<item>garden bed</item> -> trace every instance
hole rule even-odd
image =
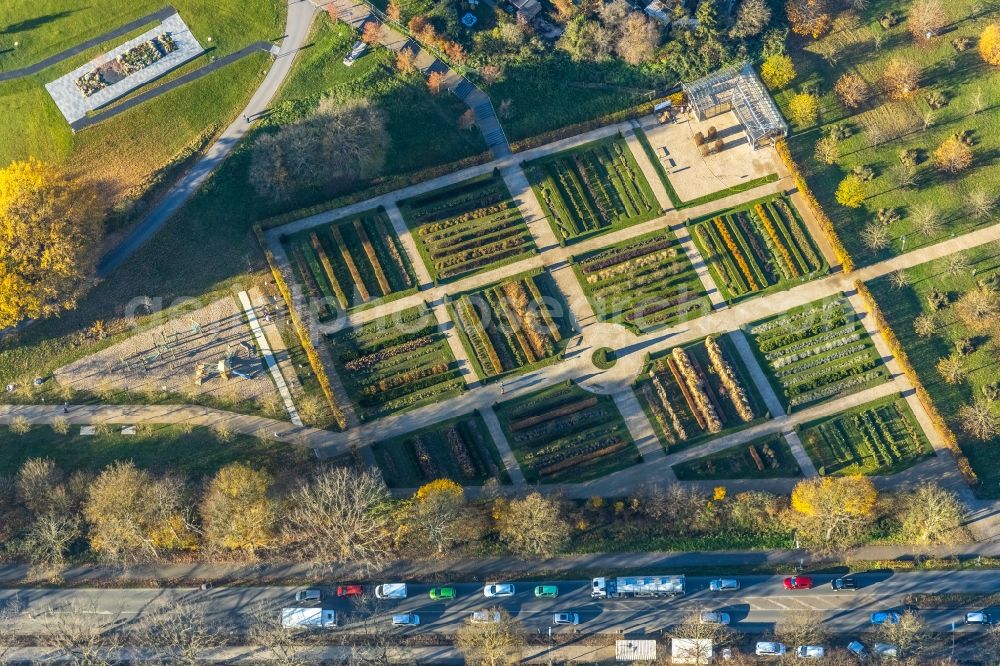
[[[867,475],[885,475],[899,472],[934,454],[931,445],[921,429],[905,399],[898,396],[891,396],[836,415],[801,425],[798,429],[801,441],[821,475],[843,476],[860,474]]]
[[[297,278],[318,307],[320,319],[327,319],[341,312],[402,296],[416,291],[417,285],[412,267],[384,212],[380,210],[372,210],[283,237],[282,242]]]
[[[674,465],[672,468],[679,480],[713,480],[779,478],[795,478],[803,475],[786,441],[779,433],[752,441],[728,448],[713,454]]]
[[[411,229],[427,268],[436,280],[446,281],[485,270],[501,264],[513,262],[535,253],[536,249],[533,239],[499,172],[495,172],[417,197],[399,202],[400,210]]]
[[[783,195],[762,198],[691,223],[693,231],[692,235],[721,292],[730,301],[770,291],[782,290],[827,272],[828,267],[791,202]]]
[[[845,297],[840,296],[815,302],[751,324],[747,327],[757,356],[785,409],[799,409],[857,392],[888,380],[889,374],[864,326]]]
[[[449,478],[463,485],[480,485],[488,479],[495,478],[504,484],[510,481],[498,451],[480,413],[471,413],[405,435],[375,443],[372,448],[377,462],[389,487],[413,488],[438,478]]]
[[[465,390],[465,384],[443,333],[439,330],[434,314],[425,307],[418,306],[384,317],[375,319],[356,328],[339,332],[327,338],[335,368],[362,419],[371,420],[393,413],[411,409],[458,395]]]
[[[625,140],[620,135],[591,143],[547,157],[525,163],[526,173],[538,199],[557,237],[565,242],[575,242],[590,236],[655,218],[663,213]]]
[[[643,333],[670,325],[679,321],[688,321],[711,311],[711,303],[696,272],[677,240],[669,230],[660,230],[596,251],[573,257],[573,266],[581,285],[600,320],[621,324],[638,333]]]
[[[495,408],[498,418],[526,480],[530,483],[580,482],[600,477],[640,462],[641,456],[613,399],[609,396],[592,394],[568,381],[500,404]]]

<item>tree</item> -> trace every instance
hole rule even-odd
[[[794,488],[791,498],[792,517],[800,528],[799,536],[805,542],[823,550],[834,549],[853,545],[874,518],[874,510],[878,497],[877,491],[869,478],[858,476],[843,477],[822,477],[800,481]]]
[[[795,78],[796,73],[792,59],[787,54],[773,54],[764,60],[761,66],[761,78],[768,87],[772,89],[778,89],[783,88],[789,84]]]
[[[988,219],[992,218],[996,205],[996,198],[993,193],[984,188],[976,188],[967,193],[966,199],[968,203],[970,213],[975,219],[980,220]]]
[[[394,526],[391,516],[391,497],[380,474],[375,470],[358,471],[342,467],[321,469],[309,483],[302,484],[290,497],[290,507],[287,519],[289,537],[293,537],[300,552],[321,562],[353,562],[374,571],[380,569],[391,555]]]
[[[990,24],[985,27],[980,35],[979,46],[980,55],[985,62],[994,66],[1000,66],[1000,24]]]
[[[45,645],[55,649],[56,653],[48,655],[50,660],[73,666],[108,666],[114,661],[108,656],[123,646],[123,637],[121,632],[114,628],[123,619],[119,616],[111,615],[91,607],[83,607],[72,603],[57,610],[50,610],[42,618],[40,633]]]
[[[15,161],[0,171],[0,330],[12,326],[26,319],[47,317],[75,307],[77,299],[93,272],[102,230],[100,201],[93,186],[68,177],[55,167],[32,158],[26,161]]]
[[[940,33],[950,20],[945,7],[940,0],[916,0],[909,8],[907,20],[907,28],[917,43],[927,45],[932,37]]]
[[[771,9],[766,0],[743,0],[738,7],[734,23],[729,34],[736,39],[742,39],[759,35],[770,23],[772,15]]]
[[[687,535],[695,531],[698,519],[706,504],[707,498],[701,492],[684,486],[680,484],[670,484],[663,486],[655,486],[651,489],[643,506],[643,510],[651,519],[668,527],[677,535]]]
[[[402,23],[402,9],[399,0],[389,0],[386,10],[386,15],[391,22]]]
[[[829,135],[821,138],[816,144],[814,156],[817,162],[828,165],[834,164],[839,157],[840,151],[840,142],[835,136]]]
[[[865,198],[865,187],[863,182],[857,175],[849,174],[839,184],[835,194],[836,201],[843,206],[850,208],[859,208],[862,204]]]
[[[402,48],[396,53],[395,66],[397,70],[404,74],[411,74],[416,71],[415,56],[414,50],[409,48]]]
[[[446,75],[442,72],[434,71],[429,74],[427,81],[427,86],[432,95],[438,95],[445,89],[446,81]]]
[[[886,66],[880,79],[883,90],[893,99],[899,100],[911,98],[919,88],[921,72],[918,66],[911,60],[899,58],[893,58]]]
[[[937,167],[943,171],[953,175],[962,172],[971,166],[973,161],[972,149],[954,135],[945,140],[933,153],[933,158]]]
[[[45,513],[54,507],[56,491],[63,483],[63,474],[51,458],[30,458],[23,463],[17,474],[15,485],[18,500],[32,513]]]
[[[911,284],[911,278],[904,270],[900,269],[890,274],[889,278],[891,286],[895,289],[903,289]]]
[[[955,314],[964,325],[976,333],[993,333],[1000,322],[1000,292],[988,285],[979,285],[962,295],[954,306]]]
[[[488,621],[479,623],[468,621],[459,629],[455,636],[455,644],[465,657],[466,663],[475,666],[505,666],[519,663],[521,656],[521,650],[525,642],[524,632],[519,622],[510,616],[506,610],[501,608],[492,608],[485,611],[489,619],[492,620],[495,614],[500,616],[498,621]]]
[[[381,25],[378,21],[371,19],[364,24],[361,35],[361,40],[370,46],[374,46],[378,44],[381,38]]]
[[[970,435],[980,440],[987,440],[996,437],[1000,432],[1000,422],[994,414],[990,403],[983,401],[977,401],[971,405],[963,405],[959,408],[958,415],[959,422],[963,430]]]
[[[268,495],[272,484],[271,478],[265,473],[236,462],[219,469],[210,482],[201,506],[201,513],[206,543],[210,546],[224,550],[237,550],[253,555],[257,550],[272,545],[275,538],[276,509]]]
[[[708,664],[712,662],[711,655],[722,647],[735,643],[736,633],[728,626],[716,623],[703,622],[699,610],[686,615],[679,624],[670,628],[669,633],[672,640],[687,640],[680,646],[678,655],[688,663],[701,664]]]
[[[800,35],[810,36],[816,40],[827,31],[831,24],[830,8],[828,0],[787,0],[785,7],[788,19],[793,32]]]
[[[472,130],[476,125],[476,119],[475,114],[472,109],[467,109],[459,118],[457,122],[459,129],[467,131]]]
[[[165,607],[144,611],[136,623],[130,626],[131,644],[156,649],[157,658],[143,661],[156,663],[192,666],[203,663],[199,656],[203,651],[223,645],[234,630],[213,613],[210,617],[206,603],[195,603],[181,600]]]
[[[574,18],[567,23],[563,34],[557,42],[557,47],[567,52],[574,61],[604,61],[610,58],[615,38],[615,33],[596,21],[588,19],[581,15]]]
[[[470,512],[461,486],[448,479],[438,479],[419,488],[411,503],[409,520],[413,540],[440,555],[453,545],[468,540],[467,517]]]
[[[262,602],[250,608],[247,633],[252,645],[260,646],[266,653],[265,663],[280,666],[303,666],[314,661],[306,658],[309,645],[299,637],[303,630],[296,627],[287,627],[282,624],[280,614],[276,612],[274,606]]]
[[[865,79],[857,73],[849,72],[842,75],[835,84],[834,90],[842,104],[849,109],[856,109],[868,102],[871,98],[872,92],[871,87]]]
[[[570,527],[562,517],[559,505],[556,501],[550,500],[535,492],[522,499],[509,501],[500,509],[497,521],[497,529],[501,539],[511,551],[522,556],[545,556],[557,553],[568,541],[570,534]]]
[[[324,99],[312,116],[260,136],[253,145],[249,175],[251,182],[259,196],[286,200],[302,188],[344,186],[370,178],[382,168],[389,141],[382,112],[367,102],[346,102]]]
[[[785,644],[794,646],[803,645],[814,645],[826,643],[830,633],[826,628],[824,615],[818,610],[803,610],[792,613],[783,614],[780,620],[775,625],[774,632],[776,637]]]
[[[917,336],[923,338],[927,338],[934,334],[938,328],[938,322],[933,312],[919,314],[914,320],[914,331]]]
[[[936,368],[938,372],[946,383],[952,385],[958,384],[965,380],[967,375],[963,360],[958,354],[953,354],[949,356],[939,359]]]
[[[631,11],[619,26],[619,35],[616,49],[619,56],[627,63],[633,65],[643,64],[652,60],[660,38],[660,31],[659,24],[640,12]]]
[[[945,273],[952,277],[961,276],[967,274],[972,269],[968,259],[964,253],[956,253],[949,256],[945,260]]]
[[[910,214],[915,229],[922,235],[929,238],[939,234],[942,228],[941,213],[939,208],[933,203],[929,202],[914,205]]]
[[[901,519],[903,532],[910,543],[925,544],[943,544],[954,543],[968,511],[957,495],[933,483],[922,483],[905,496],[903,512]]]
[[[789,112],[792,119],[801,127],[806,127],[815,124],[819,116],[819,103],[816,96],[805,92],[801,92],[792,97],[789,103]]]
[[[899,622],[895,623],[885,623],[877,627],[876,634],[879,641],[897,646],[897,653],[896,657],[900,660],[907,660],[914,657],[927,648],[931,638],[925,624],[915,612],[908,610],[901,614]]]

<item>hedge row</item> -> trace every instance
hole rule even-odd
[[[295,307],[291,292],[286,281],[277,264],[260,225],[254,225],[254,232],[267,260],[276,284],[287,305],[290,318],[315,375],[328,402],[335,421],[341,430],[345,430],[347,425],[345,416],[334,395],[326,369],[312,343],[308,329],[302,321]]]
[[[873,319],[876,327],[883,336],[892,353],[914,388],[916,396],[924,408],[943,441],[954,454],[960,471],[968,484],[973,487],[979,484],[978,477],[957,442],[957,437],[937,408],[910,362],[906,353],[871,292],[863,282],[859,280],[854,282],[856,290],[865,302],[869,312]]]
[[[853,260],[847,251],[835,229],[833,223],[827,215],[806,182],[792,156],[785,139],[779,139],[775,145],[776,151],[784,164],[791,174],[797,189],[800,191],[831,245],[837,258],[846,274],[854,269]]]

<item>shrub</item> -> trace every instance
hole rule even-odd
[[[838,203],[849,208],[859,208],[865,199],[865,189],[862,180],[857,175],[851,174],[843,179],[837,188],[835,196]]]
[[[716,139],[715,143],[714,144],[714,152],[719,153],[720,151],[721,153],[724,148],[724,143],[722,139]]]
[[[701,131],[695,133],[694,137],[694,142],[696,146],[700,146],[704,144],[705,140],[705,136]]]
[[[957,174],[972,166],[973,157],[971,149],[958,136],[952,136],[944,141],[934,152],[933,156],[936,166],[943,171],[950,174]]]
[[[871,88],[867,81],[859,75],[854,73],[846,73],[839,78],[834,86],[834,90],[842,104],[849,109],[855,109],[866,103],[871,97]]]
[[[881,79],[882,88],[891,98],[899,100],[912,97],[919,88],[920,78],[921,73],[919,67],[912,61],[899,58],[893,58],[884,69]]]

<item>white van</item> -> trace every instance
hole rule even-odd
[[[776,642],[765,642],[763,641],[756,644],[755,654],[759,656],[782,656],[786,653],[786,648],[784,644]]]
[[[375,587],[374,593],[377,598],[382,599],[403,599],[407,597],[407,587],[406,583],[384,583]]]

